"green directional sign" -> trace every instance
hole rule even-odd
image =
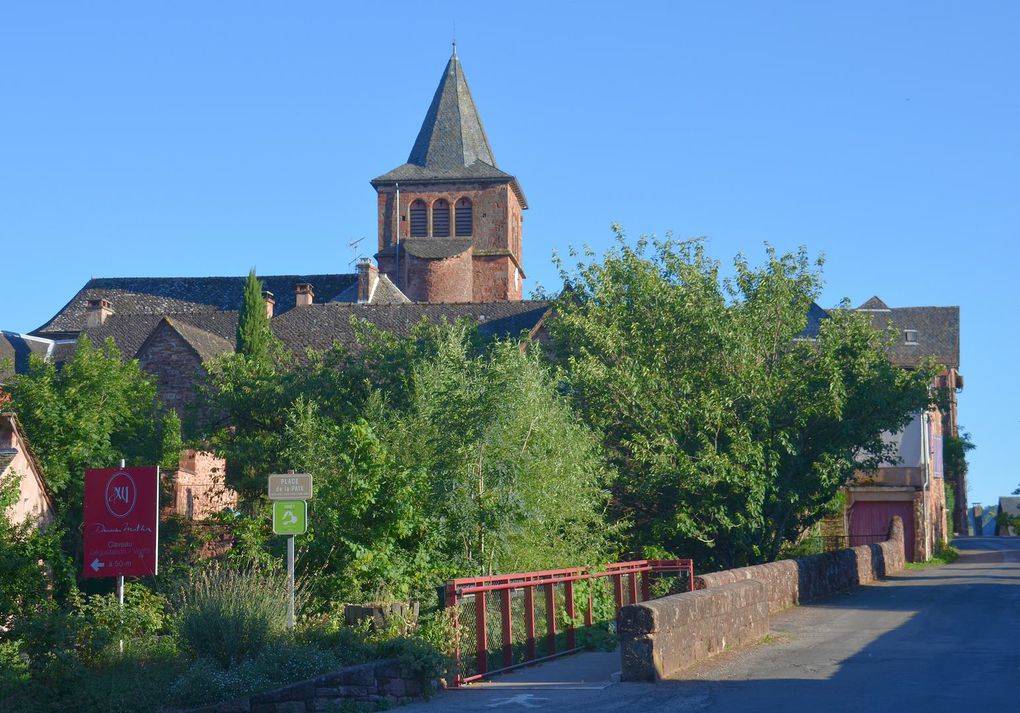
[[[307,530],[307,502],[302,500],[275,500],[273,504],[273,530],[276,535],[293,535],[304,534]]]

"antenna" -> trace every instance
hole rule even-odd
[[[354,255],[353,259],[347,264],[350,266],[352,266],[360,260],[362,256],[360,253],[358,245],[366,238],[362,237],[357,239],[349,241],[348,245]]]
[[[452,53],[453,57],[457,57],[457,52],[456,29],[456,22],[457,21],[453,20],[453,24],[452,47]]]

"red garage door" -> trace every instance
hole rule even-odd
[[[857,501],[852,506],[850,512],[850,526],[851,546],[874,543],[884,539],[883,535],[888,532],[890,520],[896,514],[902,519],[905,533],[905,553],[907,561],[914,561],[914,535],[913,504],[909,501]]]

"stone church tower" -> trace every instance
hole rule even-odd
[[[498,168],[455,49],[451,56],[406,163],[370,182],[378,193],[378,268],[414,302],[438,303],[513,301],[522,299],[522,212],[528,205],[516,177]]]

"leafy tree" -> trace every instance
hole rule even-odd
[[[257,278],[253,267],[244,283],[242,304],[239,313],[237,331],[237,352],[250,358],[261,359],[269,358],[273,339],[269,318],[267,314],[261,281]]]
[[[115,467],[122,458],[132,464],[159,463],[161,458],[160,409],[153,380],[142,371],[135,360],[124,361],[111,338],[99,346],[93,346],[87,336],[81,336],[73,357],[59,369],[51,362],[32,358],[27,373],[14,376],[5,388],[12,397],[8,408],[17,414],[39,459],[50,487],[57,495],[58,509],[64,512],[80,512],[84,486],[83,473],[86,468]]]
[[[53,595],[62,596],[73,586],[74,578],[72,565],[61,552],[60,543],[63,532],[59,526],[40,528],[28,521],[20,523],[12,522],[5,513],[18,501],[20,491],[18,474],[11,472],[0,480],[0,638],[15,618],[23,617],[50,605]]]
[[[458,563],[459,571],[479,574],[604,561],[608,548],[604,514],[608,476],[597,437],[577,419],[568,401],[558,393],[558,380],[537,352],[526,352],[515,341],[495,342],[479,354],[472,354],[472,333],[464,327],[450,329],[435,355],[412,367],[412,391],[406,408],[396,412],[380,409],[384,441],[389,443],[398,462],[409,468],[424,468],[430,477],[429,497],[448,560]]]
[[[951,513],[954,521],[954,527],[960,524],[961,531],[965,534],[967,530],[966,502],[964,498],[957,499],[957,495],[963,495],[963,487],[969,468],[967,454],[976,447],[968,432],[960,430],[957,436],[946,434],[943,439],[943,460],[945,475],[947,511]]]
[[[814,337],[803,338],[808,314],[821,289],[820,261],[811,262],[805,251],[780,256],[769,248],[765,265],[754,267],[738,255],[730,279],[721,278],[719,264],[708,257],[702,241],[640,240],[633,248],[618,230],[618,246],[598,261],[590,254],[572,270],[560,269],[568,288],[555,304],[556,318],[549,323],[571,395],[587,422],[600,431],[619,476],[615,486],[616,515],[630,521],[632,545],[699,557],[719,567],[774,560],[783,544],[824,516],[827,506],[856,469],[872,467],[890,454],[880,435],[906,426],[912,414],[928,406],[931,367],[910,372],[893,367],[883,352],[883,336],[864,318],[845,310],[833,312]]]

